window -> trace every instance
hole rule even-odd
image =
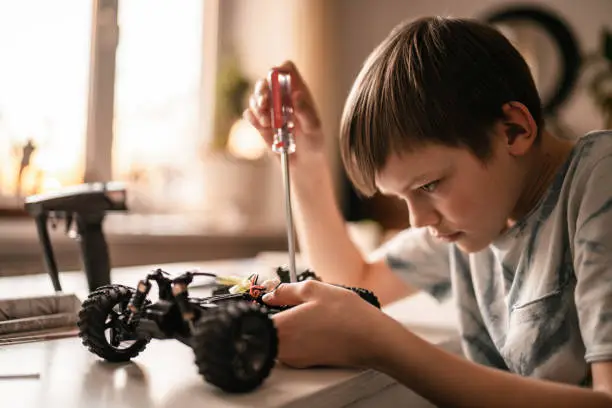
[[[113,180],[137,182],[137,189],[154,202],[156,198],[154,188],[168,193],[168,186],[183,182],[196,161],[204,136],[201,128],[203,67],[214,67],[213,54],[204,49],[211,41],[204,42],[204,29],[211,17],[204,21],[205,11],[213,2],[196,0],[59,0],[21,0],[0,3],[0,48],[3,58],[0,68],[0,158],[0,208],[10,203],[21,203],[14,198],[19,192],[23,196],[81,182],[89,166],[111,168]],[[114,58],[91,58],[93,32],[103,24],[113,24],[116,17],[120,34]],[[93,75],[105,75],[111,82],[104,82],[104,87],[113,86],[113,99],[89,90]],[[30,139],[34,145],[29,166],[24,170],[20,189],[17,182],[23,152],[28,150]],[[88,110],[96,113],[99,122],[88,130]],[[112,122],[98,109],[102,106],[112,114]],[[105,14],[92,12],[96,8],[105,10]],[[100,132],[96,125],[110,130]],[[98,38],[98,46],[106,39]]]
[[[194,163],[198,160],[200,100],[200,84],[202,68],[202,30],[203,2],[199,0],[131,0],[119,2],[118,19],[120,33],[116,64],[115,113],[113,159],[113,176],[118,180],[139,182],[138,191],[148,191],[149,203],[160,202],[176,184],[188,178]]]
[[[21,193],[26,194],[63,184],[78,183],[83,169],[82,154],[85,138],[89,62],[92,0],[20,0],[0,2],[0,47],[2,58],[0,66],[0,159],[0,206],[15,203],[8,198],[19,193],[17,181],[22,152],[30,138],[36,147],[31,157],[31,165],[23,172]]]

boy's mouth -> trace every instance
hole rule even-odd
[[[433,234],[434,236],[435,237],[441,240],[448,242],[453,242],[457,240],[461,237],[463,233],[461,232],[454,232],[456,233],[446,234],[441,234],[437,233]]]

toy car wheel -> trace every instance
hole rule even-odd
[[[78,321],[79,333],[83,344],[93,353],[108,361],[115,362],[125,362],[137,356],[146,346],[149,341],[148,339],[137,339],[132,327],[126,323],[126,312],[128,304],[135,290],[121,285],[108,285],[89,294],[88,298],[83,302]]]
[[[227,392],[238,393],[247,392],[256,388],[268,377],[276,359],[278,348],[278,340],[276,330],[266,308],[254,303],[246,302],[233,302],[207,311],[197,323],[193,337],[193,347],[195,355],[195,361],[200,373],[206,381],[218,387]]]
[[[377,308],[381,307],[380,303],[377,297],[373,292],[366,289],[355,287],[351,287],[340,285],[338,285],[344,288],[352,291],[358,294],[361,298]]]

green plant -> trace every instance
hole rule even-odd
[[[240,68],[238,61],[234,58],[226,58],[220,65],[216,83],[215,106],[213,136],[210,148],[217,151],[225,151],[227,147],[230,130],[234,122],[240,118],[245,107],[245,98],[251,86],[250,81],[245,77]]]
[[[595,103],[603,113],[605,120],[605,126],[612,129],[612,32],[604,28],[601,35],[601,45],[598,51],[587,59],[585,64],[587,68],[592,68],[593,72],[588,83],[588,91]]]

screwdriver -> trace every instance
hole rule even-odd
[[[274,131],[274,138],[272,146],[273,151],[280,154],[281,158],[281,168],[283,180],[285,196],[285,202],[286,222],[288,245],[289,262],[290,282],[297,282],[297,277],[295,255],[295,235],[292,211],[289,166],[289,155],[295,152],[296,147],[293,132],[294,123],[293,118],[293,108],[291,98],[291,78],[289,74],[273,68],[269,73],[268,80],[272,101],[271,117],[272,127]]]

